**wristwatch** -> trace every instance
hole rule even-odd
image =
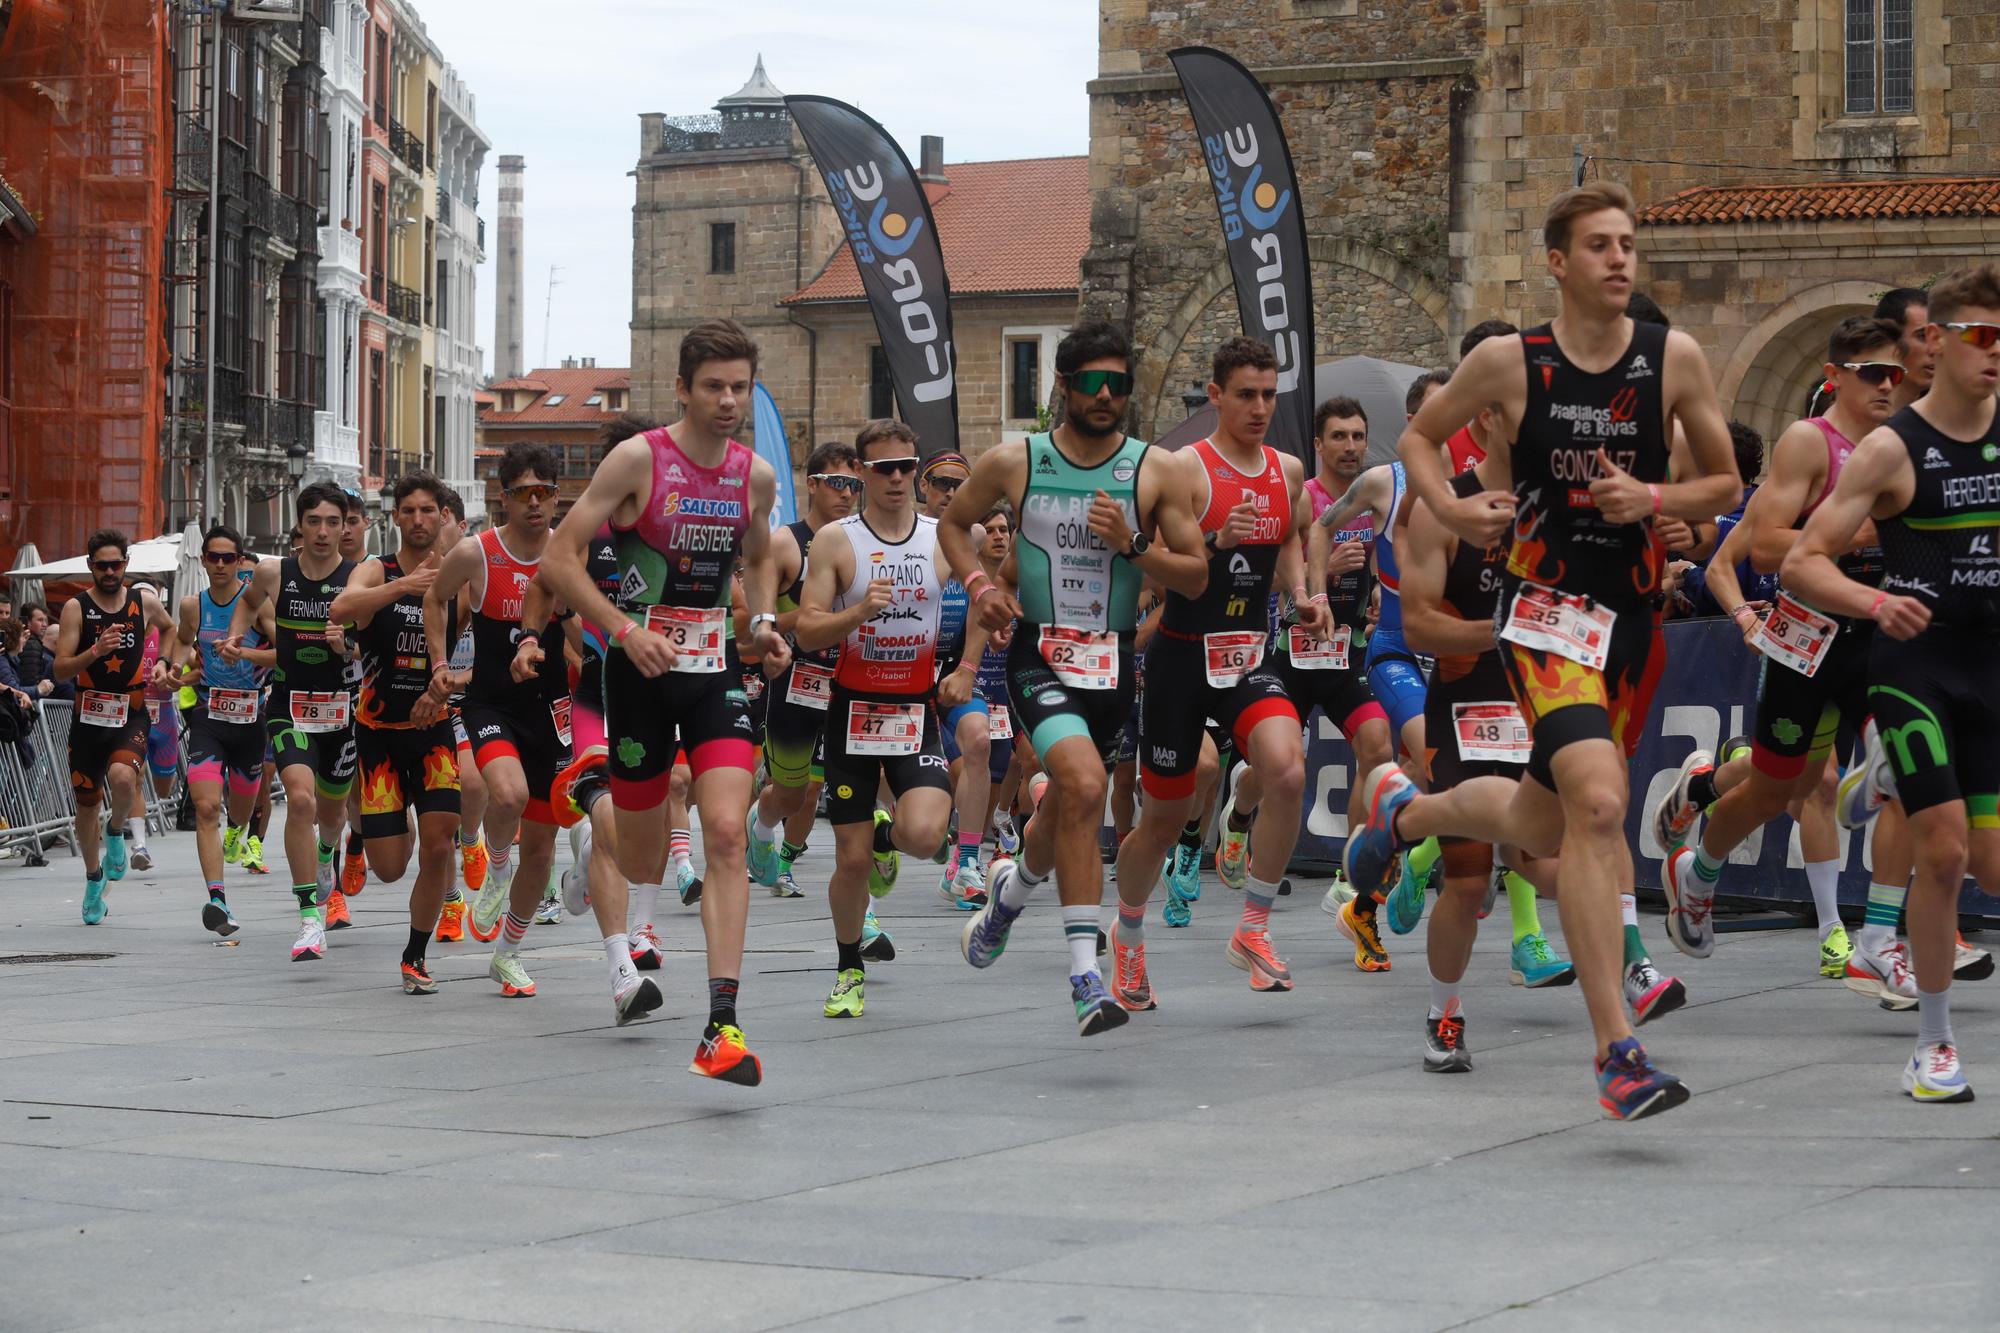
[[[1150,546],[1150,539],[1146,533],[1135,530],[1126,550],[1122,553],[1129,559],[1135,560],[1143,556]]]

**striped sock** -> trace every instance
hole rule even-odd
[[[1249,876],[1246,881],[1244,904],[1239,930],[1249,933],[1265,933],[1268,929],[1268,918],[1280,885]]]
[[[1116,930],[1118,939],[1127,946],[1141,942],[1143,935],[1145,904],[1133,905],[1121,901],[1118,908],[1118,916]]]
[[[1097,971],[1096,954],[1096,938],[1098,930],[1099,909],[1094,906],[1065,904],[1062,908],[1065,935],[1069,945],[1071,960],[1071,975],[1080,976]]]
[[[780,850],[780,859],[784,867],[788,869],[807,849],[806,844],[787,840],[782,843]]]
[[[1705,884],[1712,886],[1718,882],[1723,866],[1723,861],[1712,857],[1703,844],[1698,842],[1693,846],[1694,856],[1693,864],[1695,876]]]
[[[207,885],[209,896],[213,901],[226,902],[224,882],[218,881],[209,881]]]
[[[1622,893],[1620,898],[1624,929],[1624,961],[1626,965],[1649,960],[1643,944],[1637,922],[1636,898],[1634,893]]]
[[[489,849],[489,878],[495,874],[505,875],[511,863],[511,846],[496,846]]]
[[[681,859],[691,859],[691,833],[686,829],[671,829],[669,842],[670,858]]]
[[[526,934],[530,921],[517,915],[510,909],[503,918],[501,938],[501,952],[517,952]]]
[[[981,834],[976,830],[961,830],[959,837],[958,859],[960,865],[976,865],[981,841]]]
[[[1863,927],[1861,933],[1862,942],[1872,949],[1879,950],[1893,943],[1900,920],[1908,886],[1871,882],[1869,886]]]

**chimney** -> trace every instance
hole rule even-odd
[[[581,357],[581,368],[596,369],[596,360],[594,356]]]
[[[494,373],[497,379],[515,378],[524,373],[524,157],[504,154],[499,159],[499,217],[494,340]]]
[[[921,183],[949,186],[949,180],[944,171],[942,136],[923,135],[920,144],[920,162],[918,176]]]
[[[572,370],[577,368],[577,363],[574,357],[566,357],[561,360],[560,368],[564,370]]]

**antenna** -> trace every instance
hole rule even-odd
[[[554,286],[561,285],[556,276],[561,266],[551,264],[549,274],[547,295],[545,303],[543,363],[545,367],[549,365],[549,335]]]

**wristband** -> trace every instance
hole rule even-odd
[[[638,627],[638,622],[629,618],[624,624],[612,632],[611,637],[613,643],[622,645],[626,637]]]
[[[1650,494],[1652,511],[1653,515],[1657,516],[1661,514],[1663,506],[1663,496],[1660,485],[1649,483],[1648,488]]]
[[[1878,592],[1877,596],[1867,613],[1867,618],[1873,620],[1890,595],[1885,592]]]
[[[1295,604],[1303,604],[1312,600],[1304,584],[1294,586],[1291,595]]]
[[[977,673],[977,667],[971,662],[963,659],[956,667],[957,671],[967,672],[976,675]]]
[[[977,570],[964,581],[964,586],[970,594],[978,583],[985,581],[990,581],[990,576],[983,568]]]
[[[1740,620],[1743,615],[1749,615],[1754,617],[1755,613],[1747,604],[1740,603],[1730,614],[1733,618]]]
[[[990,585],[982,588],[971,596],[971,604],[975,606],[983,596],[996,593],[1000,591],[998,587]]]

